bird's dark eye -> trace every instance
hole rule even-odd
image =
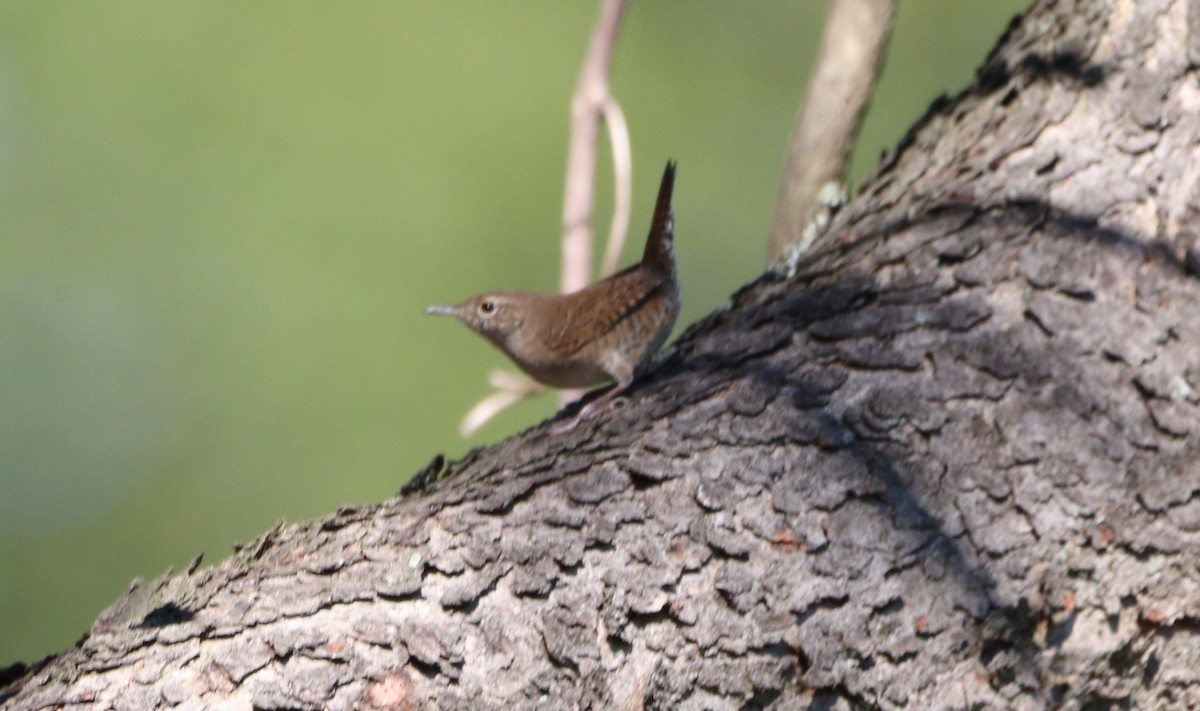
[[[480,311],[485,314],[490,314],[495,311],[495,303],[491,301],[485,301],[480,304]]]

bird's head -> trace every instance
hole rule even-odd
[[[424,312],[428,314],[452,316],[474,331],[504,349],[509,337],[526,322],[526,314],[529,307],[529,295],[516,292],[489,292],[474,296],[458,304],[441,306],[430,306]]]

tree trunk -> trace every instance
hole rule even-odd
[[[79,647],[42,661],[0,691],[6,709],[66,706],[386,709],[1091,708],[1200,707],[1200,147],[1200,1],[1047,1],[1014,25],[965,94],[936,105],[832,224],[823,248],[742,289],[729,306],[690,328],[660,365],[629,392],[629,406],[555,437],[543,426],[451,463],[437,482],[391,501],[273,530],[223,564],[136,586],[99,619]]]

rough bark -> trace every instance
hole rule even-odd
[[[729,307],[690,328],[663,363],[631,391],[627,408],[553,438],[541,427],[450,464],[435,483],[392,501],[274,530],[217,566],[137,586],[104,615],[78,647],[43,661],[0,691],[5,708],[94,707],[362,708],[730,709],[743,708],[1183,708],[1200,706],[1200,292],[1197,220],[1200,203],[1200,6],[1181,0],[1041,2],[1007,34],[967,93],[936,105],[833,225],[826,247],[736,293]]]

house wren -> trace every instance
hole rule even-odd
[[[636,370],[651,358],[668,338],[681,307],[673,248],[674,222],[671,201],[676,164],[667,162],[641,262],[581,290],[563,296],[512,291],[482,293],[454,306],[430,306],[425,313],[453,316],[496,346],[533,379],[554,388],[583,388],[615,380],[616,386],[581,411],[576,421],[587,417],[631,385]]]

